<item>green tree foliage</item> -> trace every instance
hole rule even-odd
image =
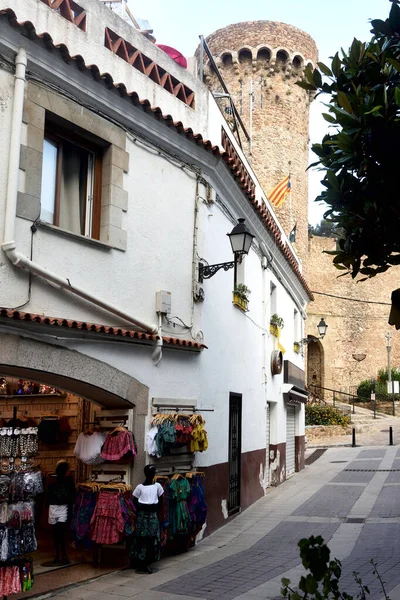
[[[375,382],[375,388],[376,400],[386,401],[391,400],[391,395],[387,393],[388,369],[382,369],[384,368],[378,370],[378,375]],[[360,401],[369,401],[371,397],[372,385],[372,378],[361,381],[357,388],[357,395]],[[393,381],[400,381],[400,370],[393,367],[391,370]]]
[[[340,229],[338,229],[334,222],[330,221],[326,219],[322,219],[319,224],[315,226],[309,225],[309,231],[310,235],[322,237],[326,237],[335,238],[342,237],[342,233]]]
[[[330,560],[330,550],[321,536],[316,537],[310,536],[299,541],[300,555],[303,567],[309,572],[301,577],[295,589],[291,586],[290,580],[286,578],[281,579],[282,584],[281,595],[289,600],[354,600],[354,596],[350,595],[346,592],[341,590],[340,581],[342,573],[341,562],[337,559]],[[363,584],[357,572],[352,572],[354,579],[359,589],[356,598],[360,600],[365,600],[370,591],[368,587]],[[380,583],[383,597],[388,600],[384,582],[378,570],[376,563],[373,559],[369,561],[372,566],[372,573]]]
[[[361,273],[366,279],[385,271],[391,266],[400,264],[400,203],[397,177],[400,161],[400,15],[399,0],[391,0],[392,4],[388,20],[371,20],[373,38],[365,44],[355,38],[347,53],[342,50],[333,57],[330,67],[318,62],[319,70],[306,69],[305,80],[297,84],[312,93],[328,95],[327,110],[323,117],[332,125],[332,132],[324,137],[321,143],[313,145],[313,151],[319,158],[313,165],[325,172],[322,182],[324,189],[316,201],[324,201],[329,207],[323,217],[343,231],[343,237],[339,242],[337,251],[332,251],[334,266],[355,277]]]
[[[330,406],[327,406],[315,404],[306,404],[305,411],[305,419],[306,425],[337,425],[346,426],[350,424],[350,417],[341,413],[340,411]]]

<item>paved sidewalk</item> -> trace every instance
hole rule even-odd
[[[389,427],[392,426],[394,444],[400,444],[400,417],[387,417],[383,420],[372,420],[368,426],[363,426],[361,431],[356,431],[356,444],[363,447],[372,446],[387,446],[389,442]],[[312,442],[307,446],[310,448],[339,446],[351,446],[352,442],[351,430],[348,434],[322,438]]]
[[[277,488],[270,489],[265,497],[186,554],[165,559],[159,563],[159,572],[152,575],[140,575],[130,570],[103,577],[97,581],[73,587],[55,596],[59,600],[124,600],[131,598],[138,600],[179,600],[204,599],[239,600],[274,599],[280,597],[281,577],[289,577],[295,584],[303,572],[299,558],[297,543],[300,538],[311,535],[322,535],[329,544],[333,555],[342,561],[344,582],[348,593],[357,593],[351,574],[356,569],[371,591],[371,600],[381,600],[382,592],[379,582],[374,578],[369,560],[374,557],[392,600],[400,600],[400,450],[395,447],[369,448],[329,448],[318,460]]]

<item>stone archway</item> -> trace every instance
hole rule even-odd
[[[314,339],[309,335],[307,339],[311,339],[307,346],[307,385],[310,386],[314,385],[320,388],[324,387],[325,378],[324,357],[324,352],[322,344],[318,340]],[[321,398],[324,394],[324,390],[321,390]]]
[[[59,346],[12,334],[0,333],[0,375],[18,377],[52,385],[96,403],[107,408],[129,408],[133,410],[133,431],[138,448],[144,448],[145,425],[148,412],[148,395],[149,391],[147,387],[127,374],[108,364],[75,351]],[[140,479],[145,463],[145,452],[139,452],[135,460],[135,469]]]

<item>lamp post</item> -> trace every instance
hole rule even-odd
[[[296,343],[305,345],[310,343],[312,342],[316,342],[319,340],[324,338],[327,332],[328,324],[326,323],[324,318],[322,317],[317,325],[317,328],[319,333],[319,337],[312,336],[301,340]]]
[[[395,415],[395,403],[394,388],[392,379],[391,368],[391,350],[392,348],[390,343],[391,341],[391,337],[390,332],[387,332],[385,336],[387,344],[386,347],[388,355],[388,389],[390,394],[391,392],[392,396],[392,413],[394,417]]]
[[[328,326],[323,317],[322,319],[321,317],[320,321],[317,326],[318,331],[320,335],[320,339],[323,339],[326,334]]]
[[[244,218],[239,218],[237,223],[231,232],[227,234],[229,238],[234,256],[234,260],[230,262],[221,263],[210,265],[199,263],[199,283],[203,283],[203,279],[209,279],[215,275],[220,269],[227,271],[232,268],[235,268],[234,281],[236,286],[236,265],[241,262],[243,256],[248,254],[254,237],[247,229]]]

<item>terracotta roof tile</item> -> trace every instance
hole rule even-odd
[[[72,330],[78,330],[101,334],[109,336],[135,339],[143,341],[154,342],[160,337],[156,334],[149,334],[149,333],[98,324],[53,317],[3,308],[0,307],[0,322],[4,319],[49,326],[56,328],[62,328]],[[163,341],[166,346],[177,346],[198,351],[208,348],[206,345],[190,340],[163,336]]]
[[[280,231],[268,209],[258,203],[255,198],[254,189],[246,183],[245,179],[235,160],[233,160],[225,150],[221,150],[218,145],[213,145],[210,140],[204,140],[201,134],[195,134],[191,128],[186,128],[181,121],[174,121],[171,115],[164,115],[160,106],[152,107],[149,99],[140,99],[136,91],[128,92],[124,83],[115,83],[110,73],[101,73],[97,65],[86,65],[84,58],[80,55],[71,56],[65,44],[54,44],[51,35],[46,32],[37,35],[34,25],[29,21],[19,23],[13,9],[1,9],[0,14],[7,17],[12,26],[22,28],[30,39],[41,38],[49,50],[56,49],[60,51],[62,57],[67,63],[74,61],[80,70],[89,70],[96,81],[103,81],[108,88],[118,90],[121,96],[129,96],[134,105],[142,107],[145,112],[152,112],[157,119],[165,121],[166,125],[172,127],[180,134],[195,142],[214,154],[222,157],[229,169],[268,231],[273,234],[277,244],[283,253],[292,269],[305,289],[310,299],[315,299],[307,283],[301,274],[295,256],[287,244],[282,242]]]

